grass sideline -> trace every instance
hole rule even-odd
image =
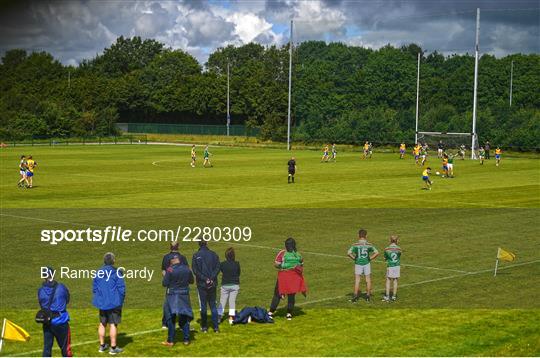
[[[291,153],[278,149],[211,147],[215,168],[189,168],[189,147],[143,145],[139,146],[46,147],[5,148],[0,151],[1,221],[0,258],[0,314],[28,329],[34,338],[27,344],[8,342],[2,355],[26,354],[39,356],[42,340],[38,325],[34,323],[35,292],[40,282],[35,270],[42,264],[62,265],[68,257],[75,267],[98,268],[104,251],[117,252],[119,263],[131,269],[145,265],[157,269],[166,243],[109,244],[67,243],[54,246],[39,242],[39,232],[44,228],[66,229],[121,224],[129,228],[170,227],[177,225],[251,225],[255,235],[251,242],[234,245],[243,268],[239,306],[254,305],[268,306],[276,276],[270,262],[288,234],[296,237],[306,262],[306,276],[311,290],[307,299],[297,298],[299,308],[292,323],[279,318],[274,325],[223,326],[223,333],[203,339],[197,332],[191,347],[178,346],[169,350],[159,345],[166,335],[160,328],[162,290],[158,277],[149,282],[129,281],[121,341],[128,355],[275,355],[367,355],[444,356],[480,355],[539,356],[540,334],[537,329],[540,308],[537,301],[540,251],[540,172],[537,159],[503,157],[503,165],[497,169],[491,160],[481,167],[476,161],[456,161],[456,179],[436,178],[432,192],[421,191],[420,169],[409,158],[400,161],[395,154],[376,154],[372,160],[361,160],[358,153],[340,151],[337,163],[321,163],[317,152],[295,149],[299,167],[296,185],[286,185],[286,162]],[[379,301],[384,275],[384,265],[379,259],[373,264],[375,297],[374,303],[353,305],[347,301],[352,286],[352,264],[344,255],[360,225],[368,228],[370,240],[381,250],[391,232],[400,234],[404,250],[400,300],[388,306]],[[71,304],[74,350],[76,355],[96,355],[96,311],[90,308],[89,280],[66,280],[74,299]],[[33,190],[16,189],[18,155],[31,153],[39,164]],[[519,258],[515,263],[504,263],[502,272],[494,279],[491,272],[497,246],[513,250]],[[182,251],[189,259],[197,244],[182,243]],[[221,256],[230,243],[211,244]],[[25,253],[26,266],[19,263],[21,248]],[[197,311],[196,297],[192,291],[192,304]]]

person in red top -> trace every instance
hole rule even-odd
[[[285,250],[281,250],[275,258],[274,265],[279,270],[278,277],[269,311],[269,315],[272,317],[281,299],[287,295],[288,302],[286,319],[291,321],[295,302],[295,297],[296,293],[306,294],[307,289],[303,275],[303,259],[296,249],[296,241],[292,238],[288,238],[285,242]]]

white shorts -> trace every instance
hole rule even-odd
[[[443,149],[438,149],[438,153],[442,155],[443,153]]]
[[[449,170],[453,170],[453,164],[448,163],[447,165],[448,169]]]
[[[396,266],[392,267],[387,267],[387,272],[386,277],[389,278],[399,278],[400,276],[400,266]]]
[[[370,263],[366,265],[356,265],[355,263],[355,275],[364,275],[366,276],[371,274],[371,267]]]
[[[26,176],[24,175],[26,175],[26,171],[20,170],[20,175]]]

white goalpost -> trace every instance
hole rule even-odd
[[[457,149],[461,144],[465,145],[464,141],[470,139],[471,145],[471,159],[477,159],[477,152],[479,148],[478,141],[478,136],[476,131],[477,109],[478,68],[479,52],[480,11],[477,7],[476,26],[475,64],[474,77],[473,106],[472,125],[471,132],[445,132],[423,131],[419,131],[419,94],[420,72],[420,53],[418,54],[417,73],[417,86],[415,124],[415,144],[422,141],[436,146],[435,141],[444,140],[446,141],[445,146],[453,147]]]

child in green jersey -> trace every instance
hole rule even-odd
[[[355,276],[354,293],[351,302],[358,302],[360,291],[361,275],[365,276],[366,284],[366,301],[370,301],[372,289],[371,288],[371,267],[370,262],[380,254],[377,249],[367,241],[367,231],[363,229],[359,229],[359,240],[356,244],[352,245],[348,251],[348,255],[355,263]]]
[[[386,289],[385,294],[382,301],[389,302],[390,300],[395,301],[397,298],[398,280],[400,276],[400,267],[401,249],[398,245],[399,237],[396,235],[392,235],[390,238],[390,245],[384,249],[384,259],[387,263],[386,284]],[[390,287],[392,282],[393,284],[393,289],[391,297],[390,295]]]

